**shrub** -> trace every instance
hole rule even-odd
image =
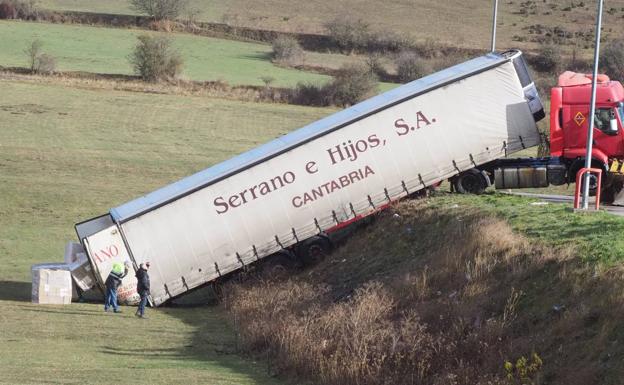
[[[17,18],[27,20],[39,20],[39,11],[34,0],[24,1],[13,0],[13,3],[17,12]]]
[[[400,82],[406,83],[424,76],[429,72],[428,66],[424,60],[418,57],[414,52],[409,51],[405,51],[398,54],[396,61],[397,75]]]
[[[9,1],[5,0],[0,3],[0,19],[13,19],[17,18],[17,11],[12,1]]]
[[[137,38],[138,42],[129,58],[130,63],[133,65],[135,73],[140,76],[143,80],[152,81],[174,78],[181,72],[183,64],[183,60],[179,53],[173,48],[170,38],[162,36],[141,35]]]
[[[390,31],[384,31],[375,32],[369,33],[368,38],[367,47],[369,51],[384,52],[396,52],[414,47],[414,44],[409,37]]]
[[[560,66],[562,61],[562,57],[560,49],[556,46],[551,44],[546,44],[541,46],[539,50],[537,55],[532,62],[533,65],[537,71],[544,72],[553,73],[557,71]]]
[[[293,62],[300,59],[303,55],[303,50],[299,44],[299,42],[294,37],[284,36],[279,36],[273,41],[272,46],[272,55],[274,60],[280,62]]]
[[[324,85],[319,85],[307,83],[298,83],[291,96],[291,102],[302,105],[321,106],[338,105],[343,107],[357,103],[372,93],[375,89],[377,85],[377,78],[366,65],[349,65],[340,69],[332,82]]]
[[[361,49],[365,49],[368,45],[370,37],[369,25],[360,19],[355,20],[354,18],[344,17],[338,17],[326,24],[325,26],[331,39],[337,47],[344,51],[351,51]]]
[[[270,87],[274,82],[275,80],[275,78],[271,76],[267,75],[268,76],[264,76],[260,77],[260,80],[264,83],[265,87],[266,88]]]
[[[370,72],[374,75],[380,78],[386,78],[388,75],[386,70],[383,65],[382,60],[382,56],[378,53],[372,53],[367,56],[366,60],[366,64],[368,67]]]
[[[135,10],[157,20],[166,20],[164,19],[172,20],[176,19],[180,14],[186,10],[188,5],[186,0],[130,0],[131,7]]]
[[[39,18],[39,12],[35,4],[34,0],[27,1],[13,0],[4,0],[0,2],[0,19],[14,19],[35,20]]]
[[[48,54],[42,52],[43,43],[39,40],[34,40],[29,44],[23,52],[27,56],[29,68],[32,73],[40,73],[48,74],[54,72],[56,68],[56,59],[52,56]]]
[[[373,92],[377,85],[377,80],[376,76],[372,74],[366,66],[362,65],[347,65],[339,70],[338,73],[330,85],[330,89],[332,104],[343,106],[351,105],[360,101]]]
[[[600,66],[608,75],[617,79],[624,79],[624,40],[620,39],[616,39],[609,42],[603,49],[600,56]]]
[[[53,73],[56,69],[56,60],[53,56],[44,53],[40,55],[37,59],[34,73],[35,72],[41,74],[48,74]]]
[[[331,104],[330,85],[319,85],[299,82],[296,86],[293,92],[292,101],[293,103],[301,105],[316,106],[326,106]]]
[[[422,57],[427,58],[435,58],[441,56],[444,48],[439,42],[432,38],[428,37],[425,41],[417,45],[418,52]]]

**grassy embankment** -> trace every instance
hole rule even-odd
[[[228,287],[226,302],[247,349],[269,357],[274,371],[310,379],[323,384],[454,384],[458,385],[561,384],[571,385],[602,384],[619,385],[624,374],[621,319],[624,313],[622,304],[624,245],[621,240],[624,219],[606,214],[580,215],[569,212],[563,204],[535,205],[528,199],[490,194],[470,197],[444,194],[425,200],[404,202],[379,215],[374,223],[359,231],[322,263],[295,276],[274,280],[250,281]],[[503,365],[508,361],[512,367],[510,380]]]
[[[29,304],[30,266],[35,263],[61,261],[65,242],[75,239],[73,223],[104,213],[113,206],[225,159],[329,113],[331,109],[321,109],[224,101],[206,98],[74,89],[56,85],[0,81],[0,216],[0,383],[21,384],[45,381],[59,383],[122,383],[167,384],[171,383],[206,384],[275,384],[280,382],[267,377],[265,365],[245,360],[234,354],[235,344],[232,333],[218,308],[162,309],[149,311],[150,320],[139,322],[128,308],[123,315],[104,314],[99,305],[41,306]]]

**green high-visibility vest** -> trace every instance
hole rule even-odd
[[[112,272],[119,275],[123,274],[124,270],[124,266],[123,264],[119,262],[115,262],[112,266]]]

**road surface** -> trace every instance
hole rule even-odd
[[[518,192],[504,192],[504,193],[532,198],[539,199],[543,201],[557,203],[569,203],[571,208],[573,205],[574,196],[557,195],[541,194]],[[601,205],[600,208],[605,210],[610,213],[620,216],[624,216],[624,207],[622,206]],[[590,197],[590,205],[594,206],[595,199],[592,197]]]

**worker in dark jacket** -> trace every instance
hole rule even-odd
[[[148,273],[148,270],[150,266],[150,262],[146,262],[141,264],[140,265],[138,271],[136,272],[137,284],[137,291],[140,296],[140,301],[138,309],[135,315],[141,318],[147,318],[144,313],[145,313],[145,307],[147,303],[148,296],[150,295],[150,281]]]
[[[111,271],[105,282],[106,293],[105,294],[105,302],[104,309],[107,313],[112,306],[114,313],[121,313],[117,301],[117,289],[121,284],[123,279],[127,274],[130,266],[128,260],[123,265],[118,262],[114,263]]]

